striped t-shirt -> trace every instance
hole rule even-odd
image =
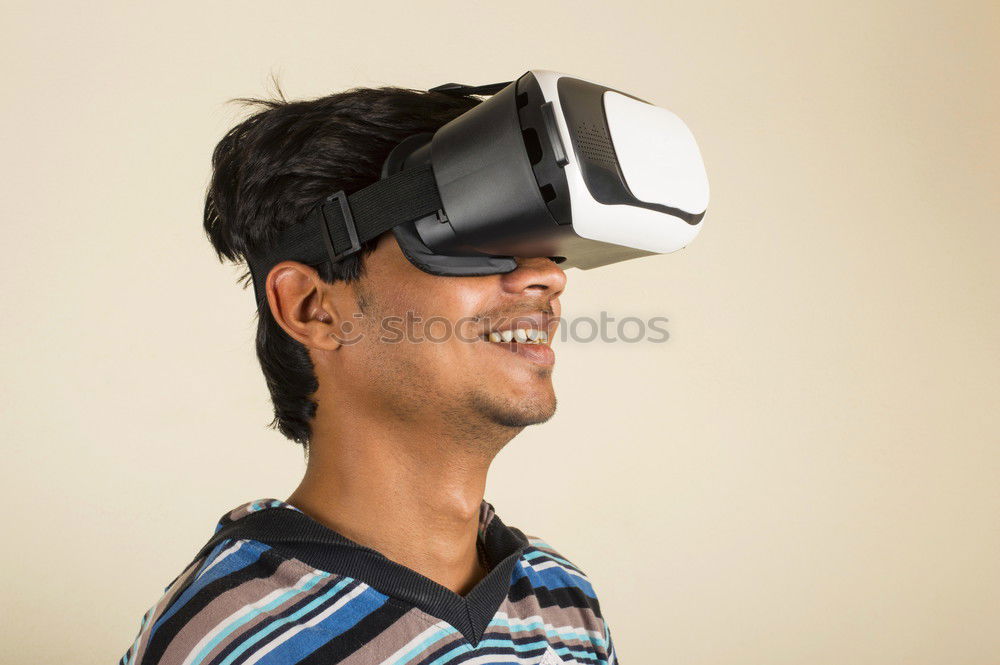
[[[221,516],[214,535],[194,559],[165,589],[162,597],[143,615],[139,632],[118,665],[280,665],[302,664],[343,665],[554,664],[616,664],[618,659],[594,589],[584,572],[539,538],[503,524],[488,501],[481,504],[477,547],[489,572],[464,596],[326,527],[285,501],[267,498],[244,504]]]

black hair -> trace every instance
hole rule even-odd
[[[288,101],[275,81],[276,97],[271,99],[243,98],[235,99],[256,111],[226,133],[215,148],[211,159],[213,170],[205,201],[204,228],[219,260],[245,264],[247,255],[261,251],[283,228],[301,221],[316,201],[340,189],[350,193],[379,180],[383,162],[392,148],[410,135],[433,131],[482,101],[476,98],[390,86],[375,88],[357,87],[317,99]],[[257,309],[256,351],[274,406],[274,419],[267,425],[308,450],[311,437],[311,423],[318,405],[310,397],[318,388],[318,381],[306,347],[292,338],[274,320],[266,297]],[[363,275],[364,261],[378,240],[374,239],[364,244],[360,252],[335,263],[329,261],[313,266],[325,282],[352,281]],[[253,283],[249,268],[239,278],[244,288]]]

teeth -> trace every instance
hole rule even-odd
[[[490,342],[501,343],[509,343],[513,341],[518,343],[537,344],[548,344],[548,336],[547,331],[536,329],[525,329],[519,328],[515,330],[495,331],[488,334],[487,338]]]

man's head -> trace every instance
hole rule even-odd
[[[486,429],[514,431],[550,418],[556,406],[551,381],[551,350],[545,345],[489,342],[490,333],[510,328],[541,329],[552,340],[566,275],[547,258],[518,259],[518,269],[506,274],[475,277],[440,277],[420,271],[403,256],[391,231],[364,245],[361,253],[334,264],[308,266],[288,260],[273,267],[266,280],[267,301],[258,310],[257,352],[276,409],[273,424],[289,439],[308,445],[317,408],[347,405],[372,417],[460,432],[471,441]],[[407,136],[434,130],[480,102],[476,99],[385,86],[378,89],[357,88],[316,100],[298,102],[247,100],[264,108],[231,130],[218,145],[213,156],[214,171],[206,202],[204,226],[220,258],[238,261],[272,241],[278,231],[301,220],[314,202],[339,188],[351,193],[379,179],[382,163],[390,150]]]

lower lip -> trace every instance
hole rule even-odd
[[[549,344],[531,344],[511,342],[485,342],[489,345],[501,349],[519,356],[529,361],[539,365],[550,366],[554,364],[554,352]]]

